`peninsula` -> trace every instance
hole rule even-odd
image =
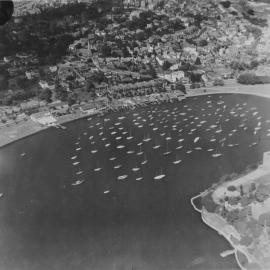
[[[270,152],[265,152],[263,159],[263,164],[256,169],[246,174],[236,178],[214,185],[206,191],[192,198],[191,202],[194,208],[201,213],[203,222],[215,230],[221,235],[225,237],[234,248],[234,252],[237,262],[241,269],[269,269],[270,267],[270,183]],[[196,206],[195,199],[200,198],[201,204],[201,210]],[[220,255],[224,257],[224,252]],[[225,255],[230,255],[227,251]]]

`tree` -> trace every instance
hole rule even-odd
[[[39,93],[39,98],[42,100],[44,100],[49,103],[52,101],[52,91],[49,89],[47,88],[43,90]]]
[[[173,65],[166,60],[163,64],[162,68],[163,68],[164,71],[166,71]]]

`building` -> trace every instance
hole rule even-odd
[[[54,125],[57,121],[57,119],[53,117],[53,115],[48,111],[44,111],[46,112],[41,112],[35,113],[30,116],[30,119],[35,122],[42,125],[48,125],[46,126]]]

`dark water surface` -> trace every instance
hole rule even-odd
[[[113,269],[117,270],[136,269],[158,270],[191,269],[238,269],[234,257],[221,258],[218,253],[230,247],[228,243],[214,231],[203,224],[199,214],[194,211],[190,203],[190,198],[218,181],[224,174],[242,171],[249,165],[262,160],[262,153],[270,149],[270,112],[269,101],[263,98],[240,95],[216,95],[196,98],[190,98],[180,103],[156,105],[94,118],[90,121],[84,119],[68,124],[66,130],[51,129],[5,147],[0,150],[0,191],[5,194],[0,200],[0,270],[16,270]],[[73,186],[75,180],[85,180],[81,185]],[[153,179],[159,174],[166,174],[162,180]],[[222,153],[221,157],[213,158],[213,153]],[[122,175],[127,175],[127,179],[117,180]],[[73,155],[79,156],[74,160],[70,160]],[[76,166],[71,164],[77,161],[81,163]],[[180,164],[173,164],[177,160],[181,160]],[[152,148],[157,145],[161,146],[157,149]],[[135,137],[128,141],[127,137]],[[82,150],[76,151],[79,146]],[[80,170],[83,174],[77,175]]]

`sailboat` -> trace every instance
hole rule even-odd
[[[166,152],[163,153],[163,155],[168,155],[172,152],[170,150],[169,152],[168,145],[168,141],[166,141]]]
[[[148,161],[146,158],[146,154],[144,154],[144,159],[141,163],[141,165],[145,165]]]
[[[120,149],[126,148],[125,147],[125,145],[119,145],[115,148]]]
[[[73,162],[74,167],[75,166],[81,163],[79,162]]]
[[[122,176],[118,176],[117,179],[120,180],[124,180],[128,178],[128,175],[120,175]]]
[[[140,144],[139,148],[140,146],[140,149],[138,153],[137,154],[137,155],[141,155],[145,152],[142,152],[142,149]]]
[[[180,142],[179,145],[175,148],[178,150],[184,147],[182,146],[184,145],[180,145]]]
[[[163,179],[166,175],[162,172],[162,167],[160,170],[160,173],[154,177],[154,180],[159,180]]]
[[[148,142],[151,141],[151,136],[150,138],[149,133],[146,138],[143,139],[144,142]]]
[[[97,167],[95,168],[94,169],[95,172],[98,172],[102,170],[102,169],[99,165],[99,161],[97,161]]]
[[[174,162],[173,160],[173,164],[178,165],[176,164],[180,164],[182,160],[179,159],[177,154]]]
[[[73,186],[77,186],[83,183],[84,183],[85,180],[83,179],[79,180],[78,180],[72,183],[71,185]]]
[[[216,158],[222,156],[222,153],[218,152],[218,150],[217,148],[214,154],[212,154],[212,157]]]

